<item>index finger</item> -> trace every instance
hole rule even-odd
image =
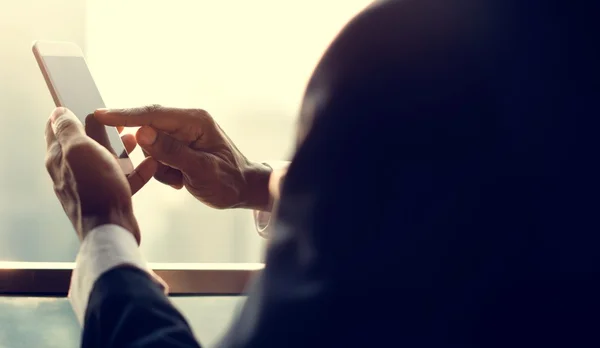
[[[94,115],[96,119],[105,125],[119,127],[131,127],[150,126],[156,129],[167,132],[175,132],[182,128],[182,124],[188,124],[197,110],[189,109],[169,108],[156,105],[152,105],[138,108],[120,109],[100,109],[95,111]]]
[[[75,115],[69,110],[60,106],[54,110],[50,118],[50,126],[57,141],[63,146],[73,140],[86,135],[83,125]]]
[[[131,188],[132,195],[138,191],[152,178],[155,173],[157,169],[158,163],[152,157],[148,157],[141,162],[139,166],[128,176],[128,180]]]

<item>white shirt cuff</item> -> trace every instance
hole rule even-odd
[[[168,287],[149,267],[141,253],[134,237],[130,232],[117,225],[103,225],[91,230],[81,244],[72,275],[68,297],[79,322],[83,326],[87,306],[90,294],[97,279],[106,272],[118,266],[127,265],[134,266],[149,273],[161,287],[168,293]]]
[[[262,163],[270,167],[272,171],[269,181],[269,190],[270,194],[274,199],[272,210],[272,212],[254,210],[253,215],[256,229],[259,235],[265,239],[269,238],[271,230],[271,218],[276,208],[280,193],[281,181],[287,170],[291,162],[287,161],[267,161]]]

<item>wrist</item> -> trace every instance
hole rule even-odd
[[[94,229],[103,225],[117,225],[129,231],[134,237],[139,246],[141,239],[138,225],[132,211],[113,211],[103,214],[86,215],[82,216],[79,228],[79,237],[82,242],[88,234]]]
[[[244,208],[263,211],[270,211],[272,206],[272,199],[269,192],[269,181],[272,171],[271,167],[265,164],[257,163],[252,163],[245,171],[244,175],[245,181],[245,187],[242,193],[242,202],[241,206]]]

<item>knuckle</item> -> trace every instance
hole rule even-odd
[[[61,164],[62,153],[59,145],[53,145],[49,150],[46,155],[45,160],[45,165],[46,169],[50,176],[55,183],[59,179],[61,170],[60,166]]]
[[[157,104],[152,104],[150,105],[149,105],[142,107],[142,113],[145,113],[150,114],[155,113],[161,111],[163,107],[161,105]]]
[[[215,121],[214,120],[210,114],[206,111],[202,109],[194,109],[192,112],[192,116],[196,119],[200,121],[200,123],[206,124],[207,123],[212,123]]]
[[[59,136],[74,127],[76,125],[71,122],[68,118],[60,117],[55,120],[54,124],[55,132],[56,135]]]
[[[209,115],[208,112],[203,109],[202,109],[196,108],[198,109],[193,109],[192,112],[195,115],[199,117],[203,117]]]
[[[45,166],[48,172],[52,173],[54,168],[54,162],[56,161],[53,155],[49,154],[48,154],[45,159]]]
[[[60,146],[56,143],[53,143],[48,149],[45,159],[45,165],[49,172],[50,171],[54,168],[55,164],[59,162],[60,158],[62,155]]]

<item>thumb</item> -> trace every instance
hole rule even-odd
[[[156,130],[148,126],[143,126],[136,132],[136,138],[139,146],[147,153],[156,160],[180,171],[186,171],[190,166],[195,155],[195,152],[186,144],[179,141],[167,134]]]
[[[63,107],[59,107],[54,110],[50,118],[50,124],[52,128],[54,136],[61,145],[61,146],[65,146],[70,143],[85,136],[86,134],[82,123],[71,111]]]

